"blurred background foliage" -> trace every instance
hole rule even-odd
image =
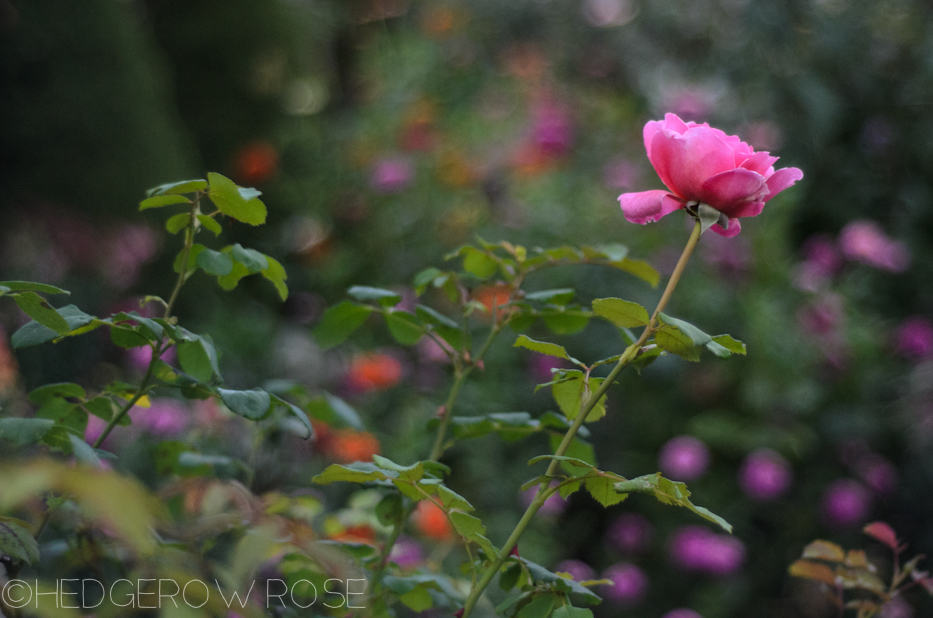
[[[929,3],[912,0],[673,0],[473,1],[355,0],[131,0],[0,0],[0,278],[44,281],[73,290],[72,302],[97,313],[131,306],[139,295],[169,293],[174,249],[155,215],[135,213],[146,187],[215,170],[263,190],[270,225],[228,232],[285,263],[292,293],[282,305],[268,285],[247,280],[235,292],[222,295],[200,274],[184,289],[177,312],[217,342],[228,383],[244,388],[275,376],[338,392],[358,410],[369,433],[319,427],[319,442],[307,444],[265,433],[250,455],[253,428],[230,421],[223,440],[206,428],[211,412],[189,411],[168,433],[206,451],[250,459],[252,491],[301,491],[328,462],[368,458],[376,449],[400,463],[424,457],[432,439],[423,427],[443,399],[448,370],[430,347],[400,348],[376,322],[333,351],[322,352],[309,331],[350,284],[391,286],[412,302],[411,276],[476,236],[535,245],[622,243],[666,274],[688,232],[678,216],[644,228],[624,222],[615,201],[619,193],[660,187],[644,153],[640,127],[667,112],[724,129],[804,170],[805,180],[776,199],[733,240],[706,236],[669,310],[711,333],[728,332],[748,343],[749,357],[690,364],[668,357],[610,391],[609,416],[591,427],[601,466],[631,477],[680,464],[698,501],[733,522],[740,545],[710,541],[698,553],[723,553],[717,565],[689,555],[690,516],[635,498],[605,511],[581,493],[537,522],[520,546],[521,553],[550,567],[571,558],[624,583],[596,615],[661,616],[674,607],[691,607],[706,617],[828,615],[811,587],[791,580],[785,569],[814,537],[865,547],[859,524],[886,519],[915,552],[933,553],[930,496],[933,489],[933,325],[933,139],[933,17]],[[547,448],[533,437],[510,447],[488,437],[460,444],[444,458],[456,469],[451,485],[475,503],[500,543],[519,517],[526,458]],[[0,355],[0,383],[8,410],[29,415],[22,393],[50,381],[72,380],[92,388],[140,370],[123,350],[94,339]],[[550,379],[547,362],[511,347],[506,335],[462,394],[461,415],[522,410],[538,415],[555,407],[546,391],[531,395],[535,383]],[[577,265],[539,275],[528,288],[575,287],[580,301],[615,295],[650,305],[657,292],[626,274]],[[612,328],[597,324],[566,338],[533,329],[532,336],[558,341],[579,358],[593,360],[621,351]],[[152,425],[126,443],[118,466],[156,486],[155,453],[166,426]],[[10,303],[1,321],[8,335],[26,320]],[[331,513],[343,505],[346,492],[317,494]],[[345,517],[318,527],[323,536],[354,528]],[[430,550],[432,529],[421,527],[412,536]],[[697,438],[664,447],[673,435]]]

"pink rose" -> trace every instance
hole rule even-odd
[[[677,115],[668,113],[662,121],[649,121],[642,132],[649,160],[669,191],[657,190],[623,194],[618,198],[627,221],[643,224],[656,221],[667,214],[686,207],[693,209],[702,203],[719,211],[724,217],[711,228],[722,236],[733,237],[742,230],[737,218],[758,216],[767,201],[803,177],[801,170],[794,168],[774,169],[773,164],[779,159],[766,152],[757,152],[748,144],[705,123],[683,122]]]

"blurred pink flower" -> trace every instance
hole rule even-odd
[[[574,137],[572,124],[567,108],[555,102],[545,100],[535,105],[531,111],[532,121],[532,140],[539,149],[550,156],[562,156],[570,150]]]
[[[843,263],[843,259],[835,243],[828,235],[814,235],[804,242],[802,249],[804,260],[796,266],[793,282],[794,286],[802,290],[813,292],[823,289],[840,269]]]
[[[643,570],[637,566],[626,562],[621,562],[608,567],[602,574],[601,578],[611,580],[615,585],[601,587],[601,593],[606,599],[623,605],[634,605],[641,601],[647,592],[649,582],[647,576]]]
[[[875,493],[883,495],[890,495],[895,491],[898,485],[898,471],[895,465],[880,455],[870,454],[861,459],[856,466],[856,471],[863,482]]]
[[[690,609],[686,608],[679,608],[670,611],[662,616],[662,618],[703,618],[700,614]]]
[[[902,597],[896,597],[884,604],[881,609],[880,618],[913,618],[915,614],[913,607]]]
[[[670,541],[669,552],[673,561],[686,570],[715,575],[728,575],[738,570],[745,558],[745,548],[743,543],[735,537],[725,534],[717,534],[702,526],[686,526],[675,532]]]
[[[559,573],[569,573],[575,581],[587,581],[595,578],[595,571],[590,565],[582,561],[573,559],[569,559],[561,562],[554,567],[554,572]]]
[[[834,294],[827,294],[801,307],[797,313],[797,320],[802,329],[808,334],[825,336],[837,332],[844,318],[843,298]]]
[[[414,169],[410,159],[399,157],[385,157],[376,161],[372,168],[370,176],[370,184],[377,191],[383,193],[398,193],[407,187],[412,181],[414,174]]]
[[[739,484],[743,492],[754,501],[765,502],[774,500],[783,495],[790,488],[792,481],[792,469],[787,460],[778,453],[770,449],[763,448],[753,452],[744,461],[739,472]]]
[[[137,406],[130,410],[130,414],[135,424],[154,434],[162,436],[168,436],[180,434],[188,425],[190,413],[186,405],[179,401],[167,398],[159,398],[151,400],[151,405],[148,409]]]
[[[147,369],[152,358],[153,350],[149,345],[144,345],[126,350],[126,355],[130,365],[136,370],[141,372]],[[169,364],[174,364],[177,356],[176,349],[174,346],[162,352],[160,359]]]
[[[896,349],[898,353],[907,358],[914,360],[922,360],[933,356],[933,322],[923,316],[913,316],[903,321],[897,328],[895,332]]]
[[[94,444],[96,441],[102,434],[108,423],[99,417],[93,415],[89,415],[87,425],[85,431],[85,441],[90,444]],[[110,440],[113,434],[112,433],[104,443],[105,446]]]
[[[123,225],[112,234],[106,244],[108,251],[103,257],[101,269],[110,282],[118,288],[126,288],[135,283],[139,276],[141,267],[155,257],[159,249],[159,237],[156,232],[147,226],[135,225]]]
[[[605,165],[603,169],[603,181],[606,187],[614,189],[626,189],[633,188],[636,184],[640,176],[640,171],[637,165],[625,159],[618,159]]]
[[[686,123],[670,112],[662,121],[649,121],[643,129],[644,142],[649,159],[668,191],[658,190],[622,194],[619,199],[625,218],[630,222],[643,224],[655,221],[692,203],[704,203],[719,211],[727,218],[727,228],[715,223],[711,229],[722,236],[732,237],[741,232],[739,218],[757,216],[770,199],[802,178],[802,172],[796,168],[774,169],[773,164],[779,159],[766,152],[756,152],[746,143],[706,124]]]
[[[692,436],[682,435],[671,439],[661,447],[659,455],[659,466],[664,475],[674,480],[681,481],[690,481],[700,478],[706,471],[710,462],[710,452],[704,443]]]
[[[620,551],[627,553],[639,553],[647,550],[654,532],[652,524],[642,515],[637,513],[626,513],[615,519],[609,526],[607,533],[607,537],[611,545]]]
[[[424,553],[419,543],[415,540],[409,537],[402,536],[397,540],[390,553],[390,559],[399,565],[403,569],[413,568],[423,563],[425,559]]]
[[[544,383],[552,381],[554,377],[553,369],[558,369],[566,366],[562,359],[555,357],[537,353],[532,353],[529,358],[528,372],[532,380],[538,383]]]
[[[839,479],[828,486],[823,494],[822,503],[822,513],[827,523],[834,528],[846,528],[853,527],[866,521],[869,515],[871,503],[871,497],[867,489],[860,483],[852,479]]]
[[[905,245],[901,242],[889,238],[877,223],[867,220],[857,220],[849,223],[841,231],[839,237],[839,245],[844,256],[848,259],[864,263],[879,269],[891,272],[902,272],[906,270],[910,262],[910,255]]]

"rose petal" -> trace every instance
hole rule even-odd
[[[737,153],[736,154],[736,163],[737,167],[741,167],[758,173],[766,177],[768,171],[779,158],[771,156],[768,152],[763,152],[751,153],[748,155]]]
[[[666,130],[655,134],[652,140],[649,159],[663,182],[676,195],[684,199],[701,201],[703,183],[712,176],[735,168],[733,150],[719,138],[713,130],[704,128],[695,128],[680,136]]]
[[[770,193],[765,197],[764,201],[767,202],[780,192],[794,184],[803,177],[802,171],[797,168],[783,168],[778,170],[767,179],[767,185]]]
[[[765,178],[756,172],[742,168],[737,168],[714,175],[707,179],[703,184],[698,200],[709,205],[730,217],[745,216],[738,213],[746,208],[750,203],[759,202],[769,193]]]
[[[717,234],[726,238],[730,238],[739,234],[741,230],[741,224],[737,218],[729,218],[729,225],[728,229],[723,229],[718,223],[713,225],[710,229]]]
[[[680,208],[684,205],[671,197],[667,192],[659,190],[652,190],[643,192],[622,194],[618,199],[625,217],[629,222],[643,224],[656,221],[670,213]]]
[[[759,215],[763,210],[765,203],[762,199],[758,201],[743,203],[738,206],[733,213],[729,213],[734,217],[753,217]]]
[[[655,134],[663,130],[664,127],[661,121],[649,121],[645,126],[643,130],[643,137],[646,153],[649,153],[649,159],[651,150],[650,145]]]
[[[664,128],[682,135],[688,131],[689,129],[698,126],[702,126],[692,122],[686,124],[680,117],[673,113],[666,113],[664,120]],[[705,127],[709,125],[701,125]]]

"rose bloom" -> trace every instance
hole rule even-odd
[[[686,570],[715,575],[728,575],[738,570],[745,558],[745,546],[740,540],[730,535],[714,533],[704,526],[687,526],[677,531],[670,540],[669,553],[674,562]]]
[[[762,210],[765,203],[803,177],[801,170],[794,168],[774,169],[773,164],[779,159],[766,152],[757,152],[748,144],[706,124],[686,123],[674,114],[668,113],[662,121],[649,121],[642,132],[649,160],[669,191],[657,190],[623,194],[618,198],[627,221],[642,224],[655,221],[676,210],[702,203],[716,209],[727,219],[725,227],[717,223],[711,229],[722,236],[733,237],[742,230],[738,218],[757,216]]]
[[[401,362],[393,356],[381,353],[360,354],[353,358],[347,375],[348,385],[357,392],[366,392],[376,390],[386,390],[399,382],[402,376],[403,370]]]
[[[609,567],[602,573],[602,579],[609,579],[615,585],[602,587],[601,592],[608,600],[625,605],[635,605],[645,596],[648,586],[648,578],[644,571],[636,565],[624,562],[620,562]]]
[[[843,254],[848,259],[860,262],[879,269],[891,272],[902,272],[906,270],[910,262],[910,254],[905,244],[888,237],[877,223],[867,220],[857,220],[849,223],[841,231],[839,237],[839,244]]]
[[[239,182],[247,184],[260,184],[272,177],[278,168],[279,156],[274,146],[267,142],[256,142],[243,147],[234,155],[235,177]]]
[[[792,473],[790,465],[785,458],[778,453],[770,449],[762,448],[751,453],[744,461],[739,472],[739,483],[743,492],[751,499],[760,502],[772,501],[780,497],[789,489],[792,482]]]
[[[446,515],[442,509],[432,502],[426,500],[418,503],[417,507],[412,517],[413,524],[418,531],[424,536],[438,540],[447,540],[453,537],[453,529]]]
[[[871,502],[871,496],[867,489],[860,483],[851,479],[839,479],[828,486],[824,493],[822,501],[822,513],[827,523],[834,528],[850,528],[862,523],[868,519]]]
[[[653,526],[643,515],[636,513],[627,513],[620,516],[610,524],[607,533],[607,538],[612,546],[620,551],[628,553],[640,553],[647,549],[653,535]]]
[[[933,355],[933,322],[922,316],[914,316],[907,319],[899,325],[895,333],[896,347],[898,353],[907,358],[915,360],[922,360]]]

